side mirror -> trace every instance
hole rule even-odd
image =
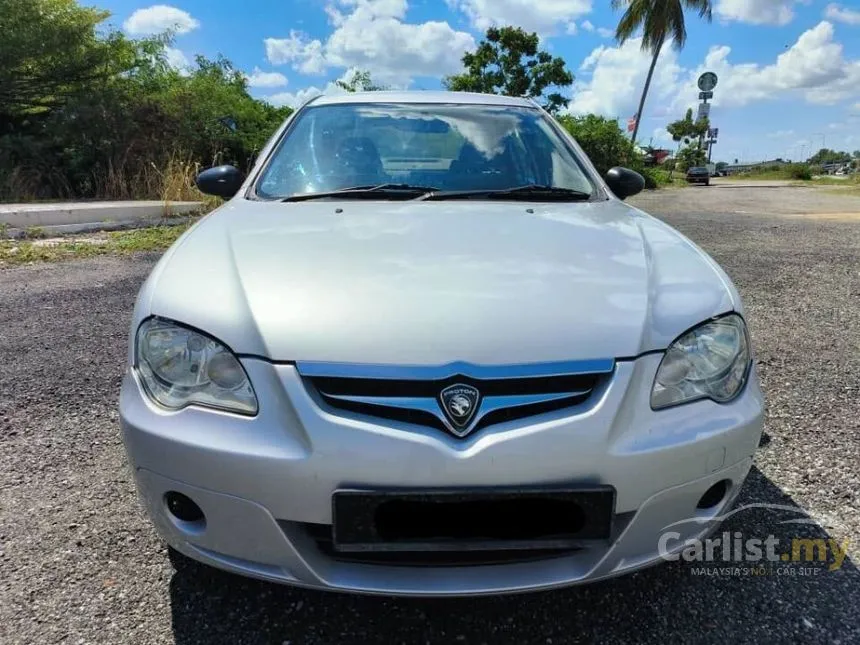
[[[240,170],[230,165],[223,165],[203,170],[196,178],[196,184],[200,191],[206,194],[213,195],[227,199],[232,198],[240,188],[244,180],[244,175]]]
[[[604,178],[610,189],[619,199],[623,200],[642,191],[645,186],[645,179],[638,173],[625,167],[612,167],[606,174]]]

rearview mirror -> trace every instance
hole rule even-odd
[[[645,186],[645,179],[638,173],[625,167],[612,167],[606,174],[604,178],[610,189],[619,199],[623,200],[642,191]]]
[[[223,165],[207,169],[198,174],[196,180],[196,184],[200,191],[206,194],[217,196],[226,199],[232,198],[240,188],[244,180],[244,175],[240,170],[230,165]]]

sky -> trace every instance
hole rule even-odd
[[[612,36],[621,13],[612,10],[610,0],[245,0],[241,2],[214,2],[210,0],[177,0],[160,5],[139,0],[82,0],[111,11],[109,24],[135,37],[172,29],[176,35],[168,56],[172,64],[182,69],[199,53],[211,58],[221,53],[247,74],[252,95],[275,104],[295,106],[319,92],[337,92],[336,79],[349,77],[357,68],[369,71],[375,81],[395,88],[440,89],[442,77],[461,71],[462,53],[474,49],[488,26],[512,24],[540,34],[543,48],[564,59],[575,76],[568,109],[573,114],[595,113],[618,119],[622,127],[635,112],[650,60],[637,37],[619,47]],[[713,152],[714,160],[749,162],[775,158],[800,159],[823,147],[852,151],[860,148],[860,0],[715,0],[712,23],[687,13],[688,40],[682,52],[665,45],[659,60],[641,122],[639,143],[673,147],[664,127],[698,102],[697,77],[706,70],[719,75],[711,107],[711,123],[721,131]]]

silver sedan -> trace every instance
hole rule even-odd
[[[197,186],[228,201],[189,230],[162,258],[140,290],[131,325],[128,362],[119,404],[123,437],[141,496],[161,537],[180,554],[235,573],[300,586],[365,593],[433,595],[485,594],[550,588],[606,578],[657,563],[714,528],[706,520],[723,514],[741,489],[762,431],[763,404],[740,297],[724,271],[689,239],[623,200],[644,188],[641,175],[620,167],[600,176],[574,140],[531,100],[469,94],[380,92],[315,98],[296,111],[276,132],[247,176],[227,165],[201,172]]]

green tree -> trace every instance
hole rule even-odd
[[[688,109],[684,118],[668,124],[666,128],[674,141],[679,143],[683,141],[686,144],[690,144],[692,140],[699,140],[706,135],[709,129],[709,120],[705,117],[694,122],[692,109]]]
[[[841,152],[826,148],[822,148],[806,161],[807,163],[815,165],[846,162],[850,160],[851,156],[848,152]]]
[[[205,163],[229,162],[247,166],[263,146],[279,123],[291,112],[290,108],[277,108],[249,96],[245,75],[222,56],[213,61],[197,55],[194,69],[185,76],[173,71],[162,77],[162,87],[141,98],[150,101],[164,114],[173,130],[174,147]]]
[[[341,89],[350,93],[360,92],[381,91],[387,90],[389,87],[376,84],[372,79],[370,72],[365,70],[354,70],[351,76],[348,80],[337,80],[336,85]]]
[[[528,33],[519,27],[488,28],[484,39],[475,51],[466,53],[462,59],[465,69],[463,73],[447,77],[443,82],[446,88],[453,91],[460,91],[499,94],[537,99],[550,113],[556,113],[570,102],[558,90],[571,86],[574,78],[562,58],[553,56],[540,48],[540,41],[537,33]]]
[[[0,41],[0,117],[11,119],[61,106],[72,96],[81,92],[85,86],[93,87],[133,68],[138,60],[138,48],[122,34],[114,31],[100,37],[97,28],[110,14],[93,8],[81,7],[73,0],[0,0],[0,23],[3,35]]]
[[[642,50],[652,53],[652,59],[639,103],[632,140],[635,143],[647,95],[659,55],[665,42],[670,39],[675,49],[683,49],[687,36],[684,13],[685,9],[698,12],[699,17],[704,18],[710,22],[712,18],[712,0],[611,0],[614,9],[626,8],[616,29],[616,40],[622,44],[642,30]]]
[[[598,171],[603,174],[614,166],[622,166],[639,168],[642,164],[630,140],[619,127],[616,120],[590,114],[583,116],[564,115],[557,117],[558,122],[572,135],[583,149]]]
[[[70,0],[0,0],[0,20],[5,34],[0,43],[0,199],[17,201],[38,198],[106,197],[111,198],[162,198],[166,185],[190,186],[195,167],[227,161],[246,168],[291,109],[276,108],[249,95],[245,76],[224,58],[209,60],[198,56],[192,69],[180,74],[166,62],[166,47],[171,43],[171,34],[136,41],[104,28],[105,12],[82,8]]]
[[[704,151],[696,145],[687,145],[680,150],[676,158],[681,170],[685,170],[691,167],[705,165],[706,161],[706,155]]]

